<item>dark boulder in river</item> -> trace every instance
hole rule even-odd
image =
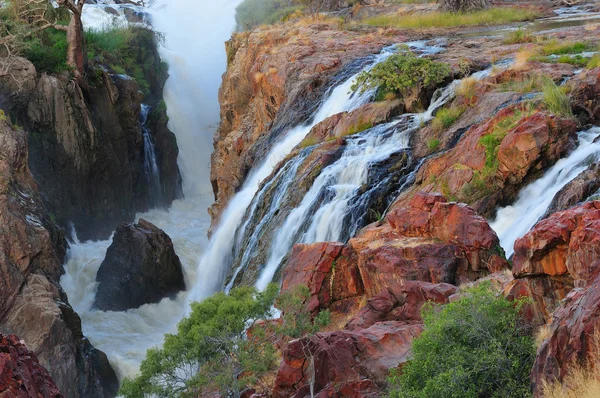
[[[156,303],[166,297],[171,297],[186,288],[181,263],[174,250],[172,241],[166,233],[148,221],[140,219],[138,224],[122,224],[117,228],[113,241],[97,274],[96,279],[99,283],[95,303],[96,308],[106,311],[123,311],[141,306],[148,303]]]

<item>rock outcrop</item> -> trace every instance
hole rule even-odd
[[[600,202],[587,202],[580,206],[554,214],[538,223],[533,229],[522,238],[516,241],[513,265],[513,273],[516,279],[506,289],[511,297],[529,297],[535,300],[528,308],[528,316],[537,326],[546,323],[563,298],[575,287],[587,286],[591,275],[595,272],[595,265],[600,258]]]
[[[80,317],[73,310],[59,284],[59,279],[63,272],[62,264],[64,259],[66,244],[64,237],[47,212],[27,165],[27,136],[25,132],[15,130],[5,121],[0,121],[0,276],[0,333],[18,335],[36,355],[42,365],[46,367],[62,393],[67,397],[114,397],[118,388],[118,381],[104,353],[96,350],[82,334]]]
[[[283,360],[275,380],[274,396],[306,397],[310,380],[310,353],[315,357],[315,391],[333,397],[356,396],[377,396],[385,387],[389,369],[401,366],[408,358],[412,341],[422,330],[421,308],[426,302],[447,303],[458,291],[457,285],[483,278],[490,274],[508,269],[508,262],[503,258],[497,237],[486,221],[466,205],[450,203],[440,194],[418,193],[406,204],[399,204],[392,208],[384,222],[366,228],[347,244],[335,243],[298,244],[294,248],[282,271],[282,291],[288,291],[301,284],[308,286],[310,295],[305,303],[306,309],[314,313],[326,309],[330,311],[332,323],[328,329],[336,330],[293,341],[283,352]]]
[[[165,71],[160,72],[160,60],[154,39],[143,40],[148,34],[139,34],[139,45],[148,47],[140,53],[140,64],[154,64],[145,77],[150,88],[146,95],[142,94],[139,83],[125,75],[110,74],[99,67],[89,72],[87,80],[80,82],[71,79],[68,74],[52,75],[44,73],[36,75],[34,65],[20,58],[6,76],[17,73],[19,78],[18,84],[5,77],[0,82],[0,106],[29,133],[29,165],[49,209],[58,223],[65,228],[72,224],[80,240],[107,239],[119,223],[132,221],[137,212],[146,211],[150,205],[167,206],[175,199],[182,196],[181,181],[177,164],[178,147],[173,133],[168,130],[166,112],[161,103],[163,86],[167,76]],[[144,142],[140,120],[141,102],[153,107],[149,126],[154,139],[161,180],[161,194],[158,200],[151,197],[144,171]]]
[[[383,35],[365,35],[361,32],[341,31],[327,23],[318,23],[308,26],[272,26],[256,32],[248,32],[235,35],[227,45],[229,65],[220,90],[221,122],[214,140],[215,149],[211,164],[211,179],[216,202],[211,208],[214,226],[228,201],[242,184],[251,167],[261,160],[271,144],[281,134],[294,125],[309,121],[327,88],[340,79],[346,78],[357,72],[369,59],[358,59],[374,53],[378,53],[384,45],[399,41],[398,37],[393,38]]]
[[[167,234],[148,221],[140,219],[138,224],[122,224],[117,228],[111,245],[108,249],[106,256],[99,269],[96,278],[98,285],[95,302],[95,307],[104,311],[123,311],[149,303],[156,303],[166,297],[171,297],[185,289],[185,283],[181,263],[174,250],[172,241]]]
[[[0,398],[28,398],[32,397],[45,398],[62,398],[63,396],[55,384],[47,370],[40,364],[35,354],[28,349],[16,336],[12,335],[5,336],[0,333]]]

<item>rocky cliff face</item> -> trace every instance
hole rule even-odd
[[[17,334],[37,356],[41,364],[49,369],[50,374],[65,397],[114,397],[119,384],[105,354],[95,349],[83,335],[79,317],[69,304],[66,296],[59,285],[66,245],[62,232],[52,220],[41,199],[37,185],[31,175],[28,167],[27,134],[21,130],[16,130],[4,119],[0,124],[0,275],[0,333]]]
[[[91,70],[85,81],[76,82],[67,75],[36,75],[34,66],[20,58],[14,65],[12,71],[0,81],[0,106],[28,131],[30,151],[29,164],[52,215],[61,226],[73,225],[81,240],[107,238],[119,223],[132,220],[136,212],[147,210],[151,203],[166,207],[176,198],[182,195],[177,159],[178,149],[174,135],[166,127],[167,119],[164,106],[160,106],[165,75],[151,75],[147,77],[151,89],[149,95],[142,95],[139,85],[128,76],[108,74],[100,69]],[[144,170],[144,142],[140,120],[141,105],[143,101],[154,107],[148,123],[155,142],[161,181],[161,198],[151,198]],[[140,62],[160,62],[155,47],[146,52],[155,53],[155,60],[140,60]]]
[[[211,179],[216,200],[211,209],[214,226],[231,196],[241,187],[251,167],[259,163],[274,141],[290,127],[308,121],[325,91],[335,81],[334,76],[345,66],[361,57],[379,52],[384,45],[393,43],[399,39],[382,35],[368,35],[358,32],[342,31],[326,23],[311,25],[289,25],[269,27],[259,31],[235,35],[226,45],[229,63],[220,91],[221,122],[214,140],[214,151],[211,164]]]

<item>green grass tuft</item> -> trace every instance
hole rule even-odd
[[[571,102],[569,97],[562,87],[558,87],[551,79],[546,79],[543,85],[543,102],[547,110],[561,117],[569,118],[573,117],[571,106]]]

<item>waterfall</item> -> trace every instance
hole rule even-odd
[[[207,211],[213,200],[209,178],[210,155],[214,130],[219,120],[218,87],[226,67],[226,55],[222,45],[230,36],[235,24],[235,8],[241,0],[227,0],[218,2],[207,0],[156,0],[145,12],[151,17],[154,28],[165,36],[161,51],[162,58],[169,64],[169,77],[164,90],[170,129],[175,133],[180,150],[179,165],[183,178],[185,199],[176,200],[168,210],[156,209],[137,216],[148,220],[169,234],[182,264],[187,287],[193,287],[198,279],[197,271],[198,261],[208,246],[207,232],[211,221]],[[182,292],[173,300],[167,299],[124,312],[105,312],[91,309],[97,287],[95,277],[112,239],[98,242],[79,242],[74,235],[69,249],[61,284],[74,308],[81,317],[83,332],[97,348],[105,352],[120,378],[135,375],[148,349],[162,344],[165,333],[173,333],[176,326],[189,308],[188,292]],[[113,17],[103,10],[107,7],[116,9],[121,16],[125,14],[124,8],[132,8],[130,4],[109,4],[110,0],[103,0],[101,5],[86,4],[84,8],[84,23],[86,28],[100,29],[112,26]],[[191,43],[190,36],[202,38]]]
[[[515,241],[529,232],[544,215],[550,206],[556,194],[565,186],[593,163],[600,161],[600,142],[593,142],[600,134],[600,128],[594,127],[589,130],[578,133],[580,145],[567,157],[560,160],[545,173],[543,177],[523,188],[514,204],[503,208],[499,209],[495,220],[491,222],[491,226],[499,236],[501,244],[509,258],[514,254],[514,245]]]
[[[297,126],[283,134],[283,138],[272,147],[260,166],[252,170],[239,192],[231,199],[222,215],[218,226],[211,239],[210,245],[206,253],[202,258],[198,267],[199,281],[192,289],[190,293],[190,300],[195,301],[203,299],[221,289],[225,275],[233,260],[233,251],[237,233],[245,214],[252,202],[261,184],[273,171],[277,164],[287,156],[306,136],[314,126],[329,117],[341,112],[354,110],[368,102],[373,95],[373,91],[369,90],[361,94],[351,92],[351,88],[358,74],[357,73],[329,91],[310,123]],[[388,58],[394,51],[393,46],[383,50],[365,70]]]
[[[140,120],[143,134],[144,150],[144,172],[147,183],[151,207],[161,202],[162,190],[160,179],[160,174],[157,162],[155,147],[151,133],[147,125],[149,114],[151,110],[150,106],[143,104],[141,105]]]
[[[431,120],[435,111],[452,98],[460,81],[456,81],[437,93],[428,109],[420,114],[405,114],[395,121],[374,127],[348,139],[345,149],[340,159],[323,170],[307,193],[298,207],[291,211],[287,218],[274,235],[275,239],[271,244],[269,258],[256,284],[257,288],[264,289],[272,280],[283,259],[290,251],[293,245],[298,242],[311,243],[319,241],[333,241],[344,242],[351,238],[363,224],[359,221],[364,217],[368,207],[371,190],[386,181],[369,181],[369,172],[372,167],[400,151],[408,149],[410,136],[422,124]],[[360,189],[368,183],[372,189],[364,193]],[[413,173],[409,173],[404,183],[412,181]]]

